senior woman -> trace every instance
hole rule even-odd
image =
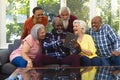
[[[31,32],[26,38],[22,40],[20,47],[12,52],[10,56],[10,60],[12,64],[13,64],[17,67],[29,67],[29,68],[33,67],[34,62],[34,58],[37,57],[35,56],[42,53],[42,45],[41,47],[42,43],[43,39],[44,39],[46,34],[45,27],[41,24],[35,24],[31,30]]]
[[[81,48],[81,52],[78,54],[82,57],[80,58],[81,60],[81,66],[100,66],[101,65],[101,61],[99,57],[97,56],[96,51],[95,45],[91,36],[87,34],[85,34],[86,28],[86,23],[84,21],[80,20],[75,20],[73,23],[74,28],[73,26],[74,34],[78,36],[77,41],[77,42]]]

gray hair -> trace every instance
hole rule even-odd
[[[77,23],[78,25],[79,23],[79,27],[82,28],[83,28],[83,33],[85,33],[87,25],[86,25],[85,21],[81,20],[74,20],[73,25]]]
[[[31,31],[31,35],[32,35],[34,39],[38,39],[38,32],[40,32],[42,28],[45,28],[44,25],[40,24],[36,24],[32,27]]]
[[[62,7],[59,11],[59,13],[60,15],[63,10],[65,11],[68,11],[69,14],[71,14],[71,12],[69,8],[67,7]]]

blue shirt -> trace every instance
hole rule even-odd
[[[108,57],[112,56],[112,51],[117,50],[119,49],[120,45],[120,40],[119,42],[118,37],[110,26],[106,24],[102,24],[99,29],[98,31],[95,31],[91,28],[88,33],[92,36],[94,41],[96,45],[97,50],[97,54],[100,56],[104,56]]]
[[[114,71],[114,67],[98,67],[97,70],[94,80],[116,80],[115,76],[112,76],[114,75],[110,72]]]

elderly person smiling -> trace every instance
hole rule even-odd
[[[81,48],[81,52],[78,54],[82,57],[80,58],[81,60],[81,65],[84,66],[100,66],[101,65],[101,61],[99,57],[97,56],[96,51],[95,45],[93,40],[91,36],[87,34],[85,34],[86,28],[86,23],[84,21],[80,20],[75,20],[73,23],[74,28],[73,26],[74,34],[78,36],[77,41],[77,42]]]
[[[29,67],[29,68],[33,67],[34,60],[37,54],[41,54],[42,52],[42,45],[41,47],[42,43],[43,39],[44,39],[46,34],[45,27],[41,24],[35,24],[32,29],[30,34],[24,39],[23,39],[21,44],[19,48],[15,50],[11,53],[10,58],[11,63],[15,65],[17,67]]]
[[[69,65],[73,67],[79,67],[80,65],[80,56],[75,54],[70,54],[70,49],[65,47],[64,44],[64,43],[66,36],[66,32],[64,32],[63,27],[63,23],[61,18],[57,17],[55,17],[52,24],[53,24],[53,29],[50,33],[46,33],[46,36],[44,40],[43,46],[44,54],[36,56],[35,62],[35,66],[38,67],[42,67],[46,65],[55,64],[60,64],[60,65],[64,64]]]
[[[91,23],[91,27],[88,31],[88,32],[93,38],[97,48],[97,53],[101,58],[104,66],[120,66],[120,47],[119,49],[120,45],[120,40],[118,36],[111,27],[110,25],[103,23],[102,18],[99,16],[95,16],[94,18],[93,16]]]
[[[72,15],[70,10],[69,7],[63,7],[59,10],[59,14],[58,17],[60,17],[62,19],[65,32],[69,32],[74,33],[73,28],[73,24],[72,24],[75,19],[76,21],[77,17],[74,15]]]

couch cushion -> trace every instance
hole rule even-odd
[[[9,44],[8,47],[9,52],[10,50],[10,54],[14,49],[14,44]]]
[[[15,50],[20,46],[21,42],[21,40],[19,39],[15,39],[13,44],[9,44],[8,47],[8,49],[11,53],[14,49]]]
[[[19,39],[15,39],[14,42],[14,50],[15,50],[20,46],[21,42],[21,40]]]
[[[4,50],[0,50],[0,60],[2,65],[8,62],[10,53],[8,49],[2,49]]]
[[[1,69],[1,73],[8,74],[14,73],[13,72],[16,68],[13,64],[9,63],[7,63],[3,65]]]

